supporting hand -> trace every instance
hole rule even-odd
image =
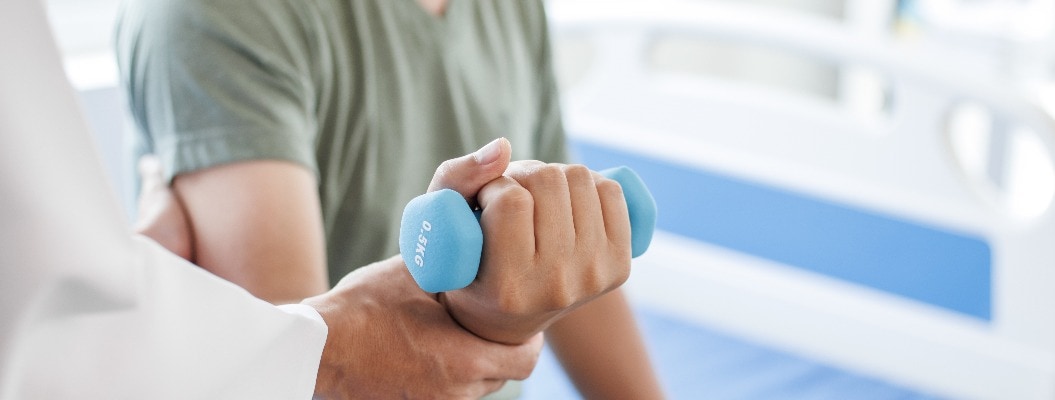
[[[467,331],[453,321],[443,306],[431,295],[417,287],[398,256],[357,270],[347,276],[330,292],[303,301],[318,310],[330,328],[323,354],[316,386],[316,397],[328,399],[363,398],[439,398],[474,399],[499,389],[506,380],[526,378],[532,371],[542,347],[542,335],[534,336],[524,344],[512,346],[486,341]]]
[[[321,398],[477,398],[500,388],[506,379],[525,379],[533,369],[542,346],[541,334],[533,336],[522,345],[506,345],[484,340],[458,325],[434,296],[423,292],[414,282],[399,256],[362,268],[345,277],[331,292],[308,299],[303,303],[316,307],[330,328],[315,391]],[[502,174],[509,162],[510,151],[508,141],[498,140],[475,153],[448,161],[439,168],[435,182],[456,182],[451,184],[472,199],[479,188]]]

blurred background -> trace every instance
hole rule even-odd
[[[1055,216],[1053,212],[1055,128],[1050,112],[1055,104],[1055,0],[658,0],[620,1],[548,0],[567,129],[579,159],[594,168],[626,163],[638,170],[653,189],[661,215],[654,248],[636,263],[628,287],[662,381],[673,399],[730,399],[1055,398]],[[126,121],[112,51],[112,33],[120,0],[46,0],[53,27],[118,196],[130,206],[135,199],[125,156]],[[576,398],[574,391],[548,352],[526,387],[525,398]]]

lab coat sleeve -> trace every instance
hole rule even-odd
[[[0,2],[0,48],[5,62],[0,63],[0,399],[310,399],[328,329],[316,312],[304,307],[277,308],[173,255],[150,240],[130,235],[114,192],[109,189],[72,92],[65,78],[39,0],[7,0]]]
[[[91,284],[57,280],[31,308],[33,312],[16,342],[15,357],[18,390],[12,398],[25,399],[117,399],[128,398],[175,399],[309,399],[314,388],[315,378],[327,331],[320,318],[309,318],[310,311],[287,312],[252,297],[248,293],[185,262],[145,238],[131,243],[138,257],[131,265],[136,269],[133,302],[104,311],[81,312],[68,301],[69,293],[80,302],[91,301],[91,297],[75,286]]]

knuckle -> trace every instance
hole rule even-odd
[[[566,184],[566,178],[564,173],[559,166],[549,164],[540,166],[531,173],[525,176],[524,181],[525,185],[533,187],[551,187]]]
[[[566,178],[569,182],[589,182],[593,181],[593,172],[585,166],[580,164],[571,164],[563,167]]]
[[[550,294],[546,297],[543,308],[547,311],[553,311],[562,310],[574,304],[575,300],[575,292],[573,283],[576,278],[568,276],[562,273],[556,273],[551,277],[548,287],[551,288]],[[564,270],[569,270],[567,265],[561,265],[551,270],[558,272]]]
[[[562,288],[562,290],[555,290],[546,300],[545,307],[547,312],[558,311],[567,309],[575,305],[579,301],[577,293],[567,288]]]
[[[591,296],[598,295],[608,290],[611,284],[611,278],[609,278],[609,272],[604,269],[603,264],[595,260],[590,266],[590,268],[584,269],[583,282],[583,291]]]
[[[508,171],[529,171],[533,169],[547,164],[543,162],[538,160],[518,160],[516,161],[512,161],[509,165]]]
[[[450,175],[454,169],[456,160],[445,160],[439,165],[435,171],[434,176],[436,178],[441,179]]]
[[[533,210],[534,204],[534,200],[530,192],[526,189],[520,186],[511,185],[502,189],[499,198],[499,205],[507,212],[524,212]]]
[[[599,194],[602,198],[611,199],[616,198],[623,199],[623,191],[621,185],[616,181],[609,179],[605,179],[597,182],[597,189]]]
[[[598,259],[592,261],[589,268],[584,268],[582,278],[583,292],[591,296],[601,295],[622,285],[629,279],[630,271],[630,261],[629,250],[624,251],[626,254],[624,258],[621,251],[616,247],[609,250],[620,254],[612,258]]]

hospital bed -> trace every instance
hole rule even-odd
[[[1014,217],[984,183],[970,177],[955,159],[946,130],[951,110],[965,103],[977,104],[999,119],[1034,130],[1049,159],[1055,147],[1051,118],[1033,102],[988,78],[981,78],[942,57],[863,35],[831,21],[726,2],[656,0],[635,2],[560,0],[549,4],[557,40],[584,39],[590,43],[593,63],[564,97],[566,123],[580,158],[597,169],[621,163],[634,167],[651,184],[660,207],[660,231],[650,252],[636,262],[628,288],[634,302],[682,320],[844,369],[952,398],[1055,399],[1055,215],[1049,203],[1030,217]],[[855,115],[837,104],[786,92],[721,80],[657,73],[646,61],[658,38],[673,36],[779,49],[832,64],[877,70],[889,84],[890,109],[874,116]],[[106,169],[124,199],[133,199],[122,159],[123,114],[110,57],[81,57],[72,71],[89,71],[86,77],[73,76],[108,164]]]
[[[1000,82],[938,54],[854,31],[835,21],[730,2],[670,1],[550,2],[551,26],[557,41],[577,40],[589,42],[590,65],[564,95],[565,123],[580,158],[594,168],[625,164],[635,168],[652,188],[660,210],[659,232],[650,252],[636,262],[628,287],[634,301],[689,321],[822,362],[942,396],[993,399],[1055,399],[1055,216],[1049,198],[1028,217],[1009,212],[991,183],[970,173],[955,151],[949,129],[956,110],[968,103],[983,110],[1002,126],[1028,128],[1048,161],[1055,152],[1055,124],[1036,102]],[[648,61],[657,41],[668,36],[778,49],[836,66],[875,71],[884,83],[888,106],[874,114],[854,114],[836,102],[722,79],[657,72]]]

